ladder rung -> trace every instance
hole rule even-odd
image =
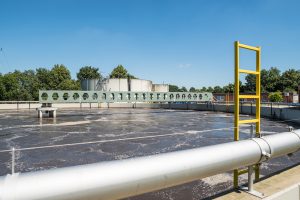
[[[255,47],[243,44],[238,43],[240,44],[237,45],[241,48],[242,48],[255,51],[259,51],[261,49],[259,47]]]
[[[259,97],[259,95],[239,95],[240,100],[242,98],[249,99],[253,98],[251,99],[258,99]]]
[[[248,173],[248,169],[242,169],[244,170],[239,170],[238,173],[238,175],[240,175]]]
[[[251,74],[258,75],[259,73],[260,72],[250,70],[240,69],[239,70],[240,73]]]
[[[249,119],[247,120],[241,120],[237,123],[241,124],[252,123],[260,122],[259,121],[259,119]]]

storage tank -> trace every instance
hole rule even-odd
[[[135,79],[131,79],[130,81],[130,85],[131,91],[138,92],[151,92],[152,90],[152,81],[147,80]]]
[[[106,88],[105,88],[106,90],[104,91],[120,91],[124,92],[128,91],[128,80],[126,79],[118,79],[112,78],[114,79],[107,79],[106,84]]]
[[[138,92],[149,92],[153,91],[152,81],[139,79],[132,79],[120,78],[122,79],[114,78],[107,78],[100,81],[98,79],[97,81],[93,80],[86,80],[82,81],[81,85],[83,90],[90,90],[94,89],[100,91],[118,91],[125,92],[129,91]],[[163,92],[170,90],[169,89],[167,84],[156,84],[161,86],[157,86],[158,90],[162,91]]]
[[[87,91],[91,91],[98,90],[100,86],[100,80],[98,79],[83,79],[85,80],[81,80],[80,84],[81,86],[81,90]]]
[[[152,91],[155,92],[169,92],[169,85],[167,84],[152,84]]]

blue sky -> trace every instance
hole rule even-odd
[[[289,68],[299,69],[300,43],[300,1],[258,0],[221,1],[197,0],[193,1],[183,0],[110,0],[105,1],[79,0],[45,0],[27,1],[0,0],[0,46],[3,50],[0,54],[0,73],[6,73],[15,69],[22,70],[43,67],[50,68],[55,64],[64,64],[69,68],[74,79],[80,67],[88,64],[98,68],[107,76],[116,65],[121,64],[127,68],[130,73],[140,78],[152,80],[157,83],[170,83],[188,87],[193,86],[197,87],[223,85],[233,81],[233,44],[235,40],[251,45],[262,47],[262,67],[266,69],[276,66],[283,71]],[[252,52],[241,51],[241,65],[245,68],[254,67],[255,58]]]

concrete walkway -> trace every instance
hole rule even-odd
[[[299,165],[290,169],[277,174],[259,182],[254,184],[254,188],[255,190],[265,194],[266,197],[270,196],[287,188],[299,183],[300,181],[300,165]],[[213,199],[220,200],[258,200],[261,198],[256,197],[245,192],[232,192],[216,198]]]

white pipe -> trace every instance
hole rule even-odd
[[[249,166],[264,161],[267,157],[272,158],[292,153],[300,149],[300,130],[289,132],[272,135],[261,138],[257,138],[193,149],[161,154],[151,156],[134,158],[130,159],[104,162],[93,164],[70,167],[26,173],[9,175],[0,178],[0,200],[44,199],[104,199],[106,200],[123,198],[157,190],[189,182],[244,166]]]

